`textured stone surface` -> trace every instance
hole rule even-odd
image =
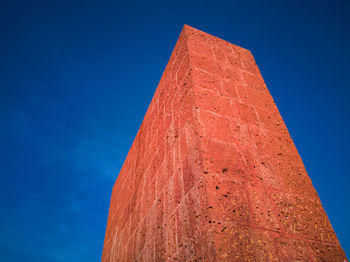
[[[182,31],[141,126],[113,188],[103,250],[102,261],[342,261],[346,258],[315,190],[276,106],[262,78],[252,55],[249,51],[185,25]]]

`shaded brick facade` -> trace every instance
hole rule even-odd
[[[346,258],[299,155],[276,106],[266,86],[252,55],[249,51],[185,25],[180,36],[135,139],[113,188],[103,250],[102,261],[339,261],[343,262]]]

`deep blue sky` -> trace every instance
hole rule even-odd
[[[145,113],[183,25],[188,24],[252,51],[264,78],[276,102],[344,249],[350,255],[350,232],[348,220],[350,216],[349,127],[350,114],[349,65],[350,57],[349,18],[350,8],[346,1],[289,1],[215,1],[211,2],[199,1],[122,2],[114,1],[11,1],[0,2],[0,121],[0,261],[44,261],[99,261],[101,255],[112,187]]]

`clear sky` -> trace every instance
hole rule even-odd
[[[156,2],[144,1],[23,1],[9,0],[0,2],[0,121],[0,260],[6,262],[29,261],[44,262],[98,261],[101,257],[111,190],[145,113],[183,25],[187,24],[251,50],[281,113],[346,254],[350,255],[350,198],[349,149],[350,91],[349,86],[350,36],[349,1],[163,1]]]

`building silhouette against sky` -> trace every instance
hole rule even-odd
[[[154,96],[114,186],[112,194],[102,257],[102,261],[297,261],[347,261],[339,242],[279,112],[267,88],[251,53],[247,50],[185,25],[157,88]]]

